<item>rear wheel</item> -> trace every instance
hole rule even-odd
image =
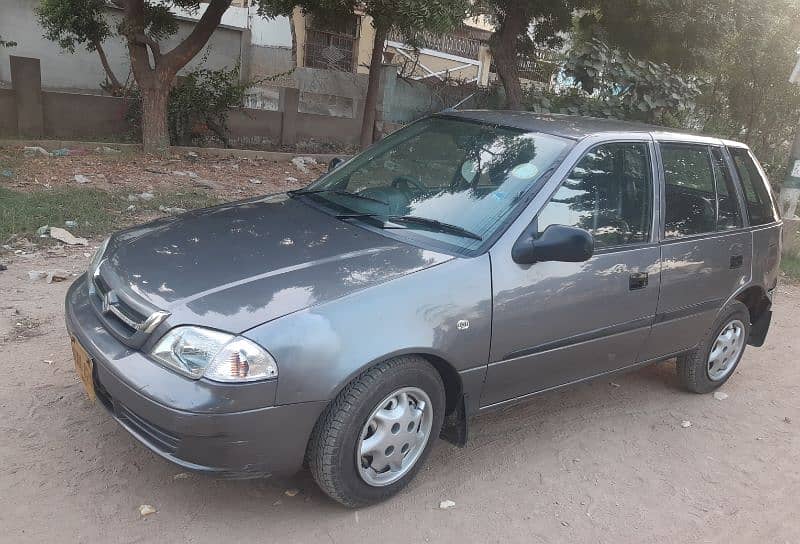
[[[445,400],[444,386],[438,372],[421,357],[405,356],[378,364],[355,378],[326,409],[315,427],[309,444],[308,461],[313,477],[322,490],[338,502],[350,507],[361,507],[387,499],[407,485],[422,465],[441,429],[444,416]]]
[[[697,393],[707,393],[716,389],[726,382],[732,374],[742,358],[750,331],[750,317],[748,308],[742,302],[734,301],[723,311],[698,345],[692,352],[679,356],[677,360],[677,373],[683,385],[690,391]]]

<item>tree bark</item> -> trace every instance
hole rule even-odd
[[[521,6],[525,2],[512,2],[504,16],[496,32],[491,36],[489,43],[498,75],[503,85],[506,96],[506,109],[517,110],[521,109],[523,94],[519,78],[518,63],[518,41],[521,34],[527,31],[530,24],[530,16]]]
[[[152,153],[165,154],[169,149],[170,141],[167,116],[168,111],[169,89],[168,84],[165,89],[156,85],[143,90],[142,95],[143,106],[142,125],[142,135],[145,152]]]
[[[380,79],[382,74],[381,70],[384,46],[389,28],[383,25],[376,25],[375,30],[375,35],[369,70],[369,75],[367,91],[364,104],[363,116],[360,140],[360,148],[364,149],[373,143],[378,97],[380,89]]]

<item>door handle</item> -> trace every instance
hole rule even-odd
[[[737,269],[742,267],[743,265],[743,255],[732,255],[730,258],[730,269]]]
[[[629,290],[638,290],[646,288],[649,282],[649,276],[647,272],[638,272],[634,273],[631,273],[629,277]]]

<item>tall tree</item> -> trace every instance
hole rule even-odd
[[[223,14],[231,4],[231,0],[209,0],[199,20],[188,35],[170,51],[163,51],[160,41],[178,31],[177,19],[170,8],[177,7],[197,12],[201,6],[200,0],[109,0],[112,5],[122,10],[122,17],[115,30],[126,42],[133,74],[142,96],[143,107],[142,134],[145,152],[164,152],[169,146],[167,111],[169,91],[178,72],[201,51],[219,24]],[[109,12],[104,0],[44,0],[41,5],[40,15],[48,38],[54,39],[68,49],[79,44],[98,51],[97,44],[110,34]]]
[[[584,6],[589,0],[483,0],[473,4],[474,11],[489,16],[496,28],[490,39],[489,43],[495,65],[506,95],[506,108],[511,109],[521,109],[523,93],[519,78],[518,63],[520,54],[534,54],[538,47],[558,47],[563,41],[563,33],[572,28],[574,11]]]
[[[712,60],[729,27],[732,16],[741,0],[594,0],[580,16],[578,27],[586,39],[597,39],[630,53],[638,58],[643,58],[658,63],[665,63],[682,72],[687,73],[710,68]],[[762,2],[744,1],[757,7]]]
[[[776,181],[781,179],[790,142],[800,123],[800,88],[789,82],[789,75],[797,60],[797,46],[800,39],[800,0],[762,0],[756,3],[745,0],[736,0],[730,23],[726,26],[724,38],[712,57],[707,76],[710,82],[702,103],[704,116],[702,120],[704,130],[744,141],[752,147]]]
[[[383,52],[388,34],[394,30],[402,33],[411,44],[416,43],[422,31],[443,33],[451,30],[463,22],[469,7],[469,0],[260,0],[260,14],[271,17],[291,14],[296,5],[306,13],[324,20],[334,20],[352,16],[357,11],[370,17],[375,31],[373,40],[367,93],[365,98],[360,142],[363,149],[373,142]]]

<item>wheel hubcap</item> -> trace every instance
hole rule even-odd
[[[732,370],[742,351],[745,343],[744,333],[745,329],[743,323],[738,320],[734,320],[724,327],[713,344],[708,359],[708,376],[713,381],[720,381],[728,376]]]
[[[407,387],[398,390],[388,396],[375,407],[361,431],[356,448],[356,465],[361,478],[369,485],[378,487],[388,485],[400,479],[411,470],[424,450],[429,439],[433,420],[433,410],[431,401],[427,394],[419,388]]]

